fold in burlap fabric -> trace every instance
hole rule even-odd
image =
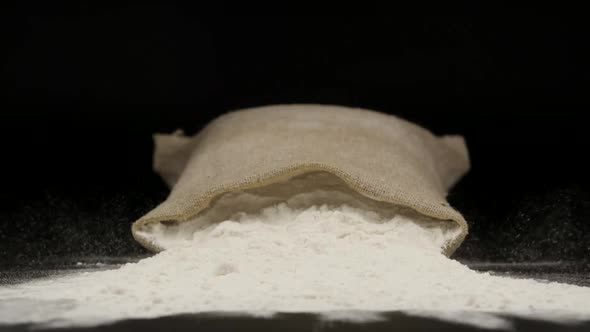
[[[144,234],[150,225],[184,222],[199,215],[224,194],[269,186],[309,173],[320,172],[329,173],[345,183],[352,191],[380,204],[402,207],[434,220],[449,222],[461,229],[457,236],[443,249],[446,254],[451,255],[467,235],[467,225],[461,214],[449,206],[445,198],[448,191],[469,168],[469,158],[463,138],[459,136],[447,136],[437,137],[425,129],[397,117],[367,110],[337,106],[315,105],[275,105],[231,112],[219,117],[193,137],[185,137],[180,131],[170,135],[155,134],[154,168],[173,189],[165,201],[134,223],[132,229],[135,239],[150,250],[159,251],[164,249]]]

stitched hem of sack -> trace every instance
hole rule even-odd
[[[447,211],[442,210],[446,215],[435,215],[434,211],[426,206],[419,206],[411,204],[404,194],[399,192],[392,195],[384,195],[370,190],[361,181],[338,169],[321,164],[307,163],[281,169],[256,177],[250,177],[237,184],[221,186],[210,190],[194,202],[193,206],[182,214],[172,215],[162,215],[154,217],[146,217],[151,213],[158,210],[158,206],[145,216],[133,223],[131,228],[134,239],[147,249],[154,252],[160,252],[165,249],[140,234],[141,228],[147,224],[165,221],[172,221],[185,222],[195,217],[223,194],[230,192],[262,187],[274,183],[284,181],[296,176],[318,171],[328,172],[344,181],[351,189],[371,199],[404,207],[411,209],[422,215],[438,220],[455,222],[460,227],[460,232],[455,239],[448,242],[443,249],[444,255],[451,256],[464,240],[468,233],[467,223],[460,213],[450,207],[446,201],[439,204],[444,204]]]

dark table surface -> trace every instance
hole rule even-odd
[[[476,331],[490,331],[475,326],[444,321],[433,318],[426,318],[409,315],[399,312],[382,313],[383,320],[376,322],[367,322],[363,323],[340,321],[327,322],[317,315],[313,314],[279,314],[271,319],[240,316],[226,316],[214,314],[201,314],[172,316],[153,319],[127,320],[97,327],[77,328],[57,328],[52,331],[157,331],[167,330],[178,331],[319,331]],[[498,331],[590,331],[590,322],[581,322],[574,325],[570,324],[530,320],[505,316],[504,318],[510,326],[505,329],[496,329]],[[0,331],[28,331],[32,327],[25,325],[16,326],[0,326]]]

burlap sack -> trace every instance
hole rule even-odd
[[[288,188],[289,180],[305,174],[321,172],[334,176],[358,196],[381,206],[402,207],[408,211],[459,227],[461,232],[443,249],[447,255],[451,255],[467,235],[467,225],[462,215],[451,207],[445,199],[447,192],[469,168],[469,158],[463,138],[459,136],[435,136],[424,128],[393,116],[367,110],[336,106],[316,105],[276,105],[230,112],[216,119],[194,137],[187,137],[178,132],[171,135],[155,134],[154,168],[173,189],[165,201],[134,223],[132,229],[135,239],[148,249],[158,251],[164,249],[145,235],[149,225],[182,223],[203,213],[224,194],[231,192],[269,188],[278,183],[288,183],[281,188]],[[306,186],[314,186],[313,178]]]

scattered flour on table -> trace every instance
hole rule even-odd
[[[456,233],[436,227],[427,227],[402,216],[384,218],[375,213],[345,205],[295,208],[281,202],[254,214],[240,213],[220,223],[206,225],[195,231],[192,237],[165,251],[135,263],[129,263],[115,270],[85,273],[0,287],[0,324],[37,323],[60,325],[92,325],[128,318],[145,318],[184,313],[225,311],[258,313],[287,312],[324,312],[326,319],[362,319],[361,312],[404,311],[414,314],[477,322],[484,327],[504,327],[504,321],[486,313],[501,313],[548,318],[587,319],[590,315],[590,288],[524,279],[511,279],[477,272],[441,254],[441,247]]]

